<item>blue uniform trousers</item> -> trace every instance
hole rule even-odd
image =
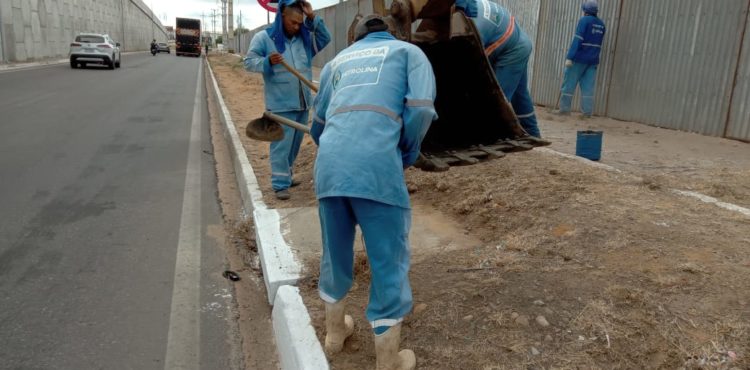
[[[528,86],[528,59],[521,63],[503,66],[493,65],[496,77],[506,97],[511,104],[522,126],[526,132],[532,136],[541,137],[534,109],[533,101]]]
[[[564,78],[560,100],[560,112],[570,112],[573,98],[575,93],[576,88],[580,83],[581,95],[581,109],[584,115],[591,116],[593,112],[595,96],[595,92],[597,65],[591,65],[574,62],[571,67],[566,68]]]
[[[352,287],[353,272],[355,225],[359,225],[363,235],[371,271],[369,303],[365,315],[376,333],[382,332],[389,327],[398,324],[412,308],[412,295],[408,277],[410,262],[410,252],[408,237],[411,221],[411,210],[361,198],[343,197],[327,197],[318,200],[323,243],[319,283],[319,294],[325,302],[334,303],[344,298]]]
[[[270,143],[270,155],[272,188],[276,191],[286,189],[290,187],[292,181],[293,171],[293,165],[298,154],[304,133],[290,127],[282,125],[284,132],[284,139]],[[308,114],[308,110],[302,111],[273,112],[279,115],[307,126]]]

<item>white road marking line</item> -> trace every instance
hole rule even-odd
[[[674,192],[681,195],[696,198],[706,203],[713,204],[719,207],[744,214],[746,216],[750,217],[750,209],[746,208],[733,204],[721,201],[715,198],[699,193],[691,191],[686,191],[673,189]]]
[[[201,251],[201,146],[201,89],[202,63],[200,63],[196,88],[190,136],[183,202],[178,242],[167,346],[164,368],[168,370],[179,369],[198,369],[200,362],[200,273]]]
[[[676,189],[669,189],[675,193],[684,196],[692,197],[700,200],[706,203],[711,204],[732,211],[740,213],[746,216],[750,217],[750,209],[746,208],[730,203],[724,202],[704,194],[691,191],[687,191]],[[556,155],[576,160],[590,166],[601,168],[608,171],[622,173],[622,171],[614,167],[602,163],[594,162],[584,158],[560,152],[547,148],[536,148],[535,150],[543,153]]]

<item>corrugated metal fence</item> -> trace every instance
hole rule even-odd
[[[619,25],[619,35],[612,76],[607,114],[612,117],[716,136],[723,136],[729,112],[729,105],[740,48],[740,37],[744,24],[748,0],[724,0],[720,1],[700,0],[630,0],[625,3]]]
[[[535,77],[532,81],[532,94],[536,104],[553,107],[557,105],[564,71],[564,66],[567,52],[573,38],[578,20],[582,15],[579,0],[557,0],[553,1],[543,1],[540,9],[537,35],[535,47],[536,57],[534,65]],[[600,17],[607,27],[597,74],[597,89],[595,97],[595,114],[602,115],[606,114],[608,83],[612,68],[616,30],[616,24],[621,2],[620,0],[601,0],[600,5]],[[576,94],[573,107],[580,107],[580,94]]]
[[[750,140],[750,1],[748,1],[749,5],[745,10],[745,26],[741,38],[743,41],[739,61],[734,77],[734,89],[731,96],[731,100],[729,120],[724,136],[739,139]]]
[[[600,0],[600,15],[608,28],[598,72],[595,113],[599,115],[710,135],[750,140],[750,25],[749,18],[750,0]],[[581,0],[495,0],[513,13],[522,27],[536,43],[530,66],[530,84],[535,103],[546,106],[556,106],[563,75],[565,55],[572,39],[577,22],[582,14],[580,8]],[[367,14],[372,10],[370,0],[350,0],[317,11],[332,31],[333,41],[313,61],[320,68],[346,46],[349,25],[358,13]],[[243,54],[255,30],[243,36]],[[580,106],[578,93],[573,107]]]

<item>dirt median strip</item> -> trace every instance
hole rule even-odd
[[[273,312],[274,331],[282,369],[327,369],[328,365],[320,343],[308,338],[315,338],[315,334],[309,324],[309,317],[303,304],[297,304],[302,301],[297,289],[283,289],[282,296],[277,297],[275,293],[285,285],[296,283],[298,277],[287,274],[279,275],[279,271],[299,270],[287,245],[279,235],[280,227],[278,218],[266,217],[268,212],[276,212],[266,208],[258,189],[241,191],[244,204],[251,203],[251,208],[246,208],[246,212],[252,212],[256,230],[257,247],[260,253],[269,300],[273,304],[281,302],[283,307],[275,308]],[[221,113],[224,129],[234,140],[230,153],[235,164],[247,159],[245,151],[237,142],[237,135],[231,116],[224,102],[209,63],[207,63],[212,82],[209,86],[221,107]],[[253,188],[258,186],[251,165],[243,163],[242,170],[237,172],[237,181],[240,188]],[[268,258],[269,255],[276,256],[287,256],[284,258]],[[306,319],[308,325],[298,325]],[[281,276],[278,280],[275,276]]]
[[[534,150],[471,166],[456,167],[441,175],[409,169],[406,177],[413,201],[415,222],[435,214],[433,229],[449,230],[436,238],[436,244],[451,247],[433,248],[413,240],[411,281],[416,309],[405,321],[403,347],[415,350],[420,368],[438,369],[595,368],[688,368],[713,361],[737,368],[750,367],[750,324],[745,318],[750,300],[750,258],[748,254],[750,221],[744,215],[677,195],[666,185],[630,172],[605,171],[575,161]],[[333,369],[369,368],[374,362],[371,331],[363,314],[368,301],[369,269],[363,250],[356,253],[355,284],[348,298],[348,308],[358,327],[341,354],[329,360]],[[226,91],[227,103],[239,126],[263,112],[262,81],[258,75],[246,74],[235,57],[217,61],[219,86]],[[312,258],[303,266],[312,273],[298,284],[319,339],[324,337],[324,308],[317,295],[316,276],[317,262]],[[295,172],[308,187],[294,191],[290,206],[316,205],[311,181],[315,147],[310,143],[302,148]],[[254,168],[267,166],[267,148],[245,138],[243,142]],[[262,190],[270,189],[268,178],[256,172]]]

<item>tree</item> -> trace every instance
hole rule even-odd
[[[223,37],[221,36],[217,36],[216,39],[216,44],[223,44]]]

